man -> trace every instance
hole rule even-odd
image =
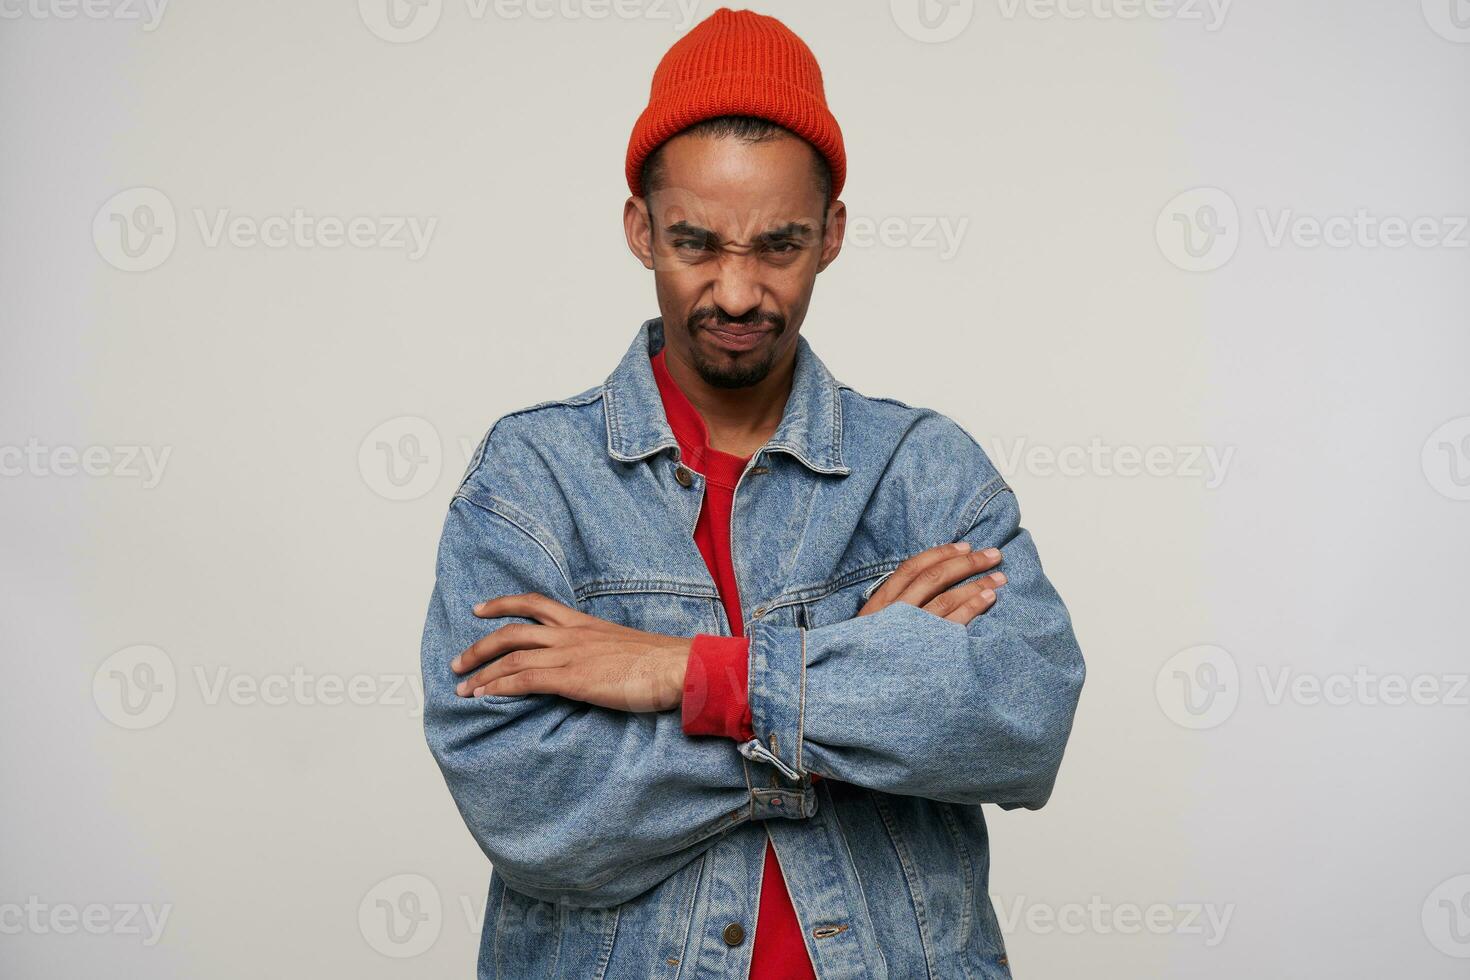
[[[493,865],[479,964],[481,978],[1007,978],[1007,957],[987,890],[989,858],[981,803],[1038,809],[1051,794],[1085,672],[1065,607],[1046,578],[1011,491],[971,436],[940,413],[858,393],[835,379],[800,334],[817,275],[838,256],[845,224],[843,143],[811,51],[777,19],[721,8],[674,45],[655,71],[650,101],[629,141],[624,225],[631,250],[653,274],[661,316],[645,322],[605,384],[502,416],[488,431],[448,510],[423,645],[427,738],[466,823]]]

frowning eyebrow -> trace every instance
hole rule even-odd
[[[782,226],[762,232],[752,240],[752,244],[760,246],[789,241],[804,242],[812,236],[812,227],[804,222],[792,221]],[[702,228],[681,220],[667,226],[665,230],[669,235],[693,238],[710,247],[719,247],[724,243],[719,235],[711,230]]]

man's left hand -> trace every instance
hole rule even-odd
[[[473,609],[479,618],[515,616],[536,620],[531,623],[511,623],[498,628],[459,654],[451,664],[453,671],[466,676],[455,689],[459,696],[552,694],[613,709],[634,712],[663,711],[681,705],[686,667],[692,638],[670,636],[633,629],[582,613],[544,595],[530,593],[490,599]]]

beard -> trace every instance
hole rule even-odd
[[[758,384],[768,376],[776,360],[776,347],[772,341],[780,336],[786,325],[785,317],[777,313],[764,313],[756,309],[741,317],[731,318],[715,307],[702,307],[691,312],[686,322],[693,364],[703,381],[712,387],[724,389],[738,389]],[[770,332],[759,348],[738,355],[722,352],[715,358],[708,357],[695,338],[699,330],[706,326],[750,326],[764,323],[770,326]]]

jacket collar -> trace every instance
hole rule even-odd
[[[625,355],[603,385],[608,452],[614,458],[628,463],[678,445],[665,413],[649,358],[665,343],[661,316],[644,322]],[[851,470],[842,461],[842,419],[839,389],[846,387],[832,376],[803,336],[798,336],[792,388],[779,426],[764,448],[788,453],[814,472],[847,475]]]

